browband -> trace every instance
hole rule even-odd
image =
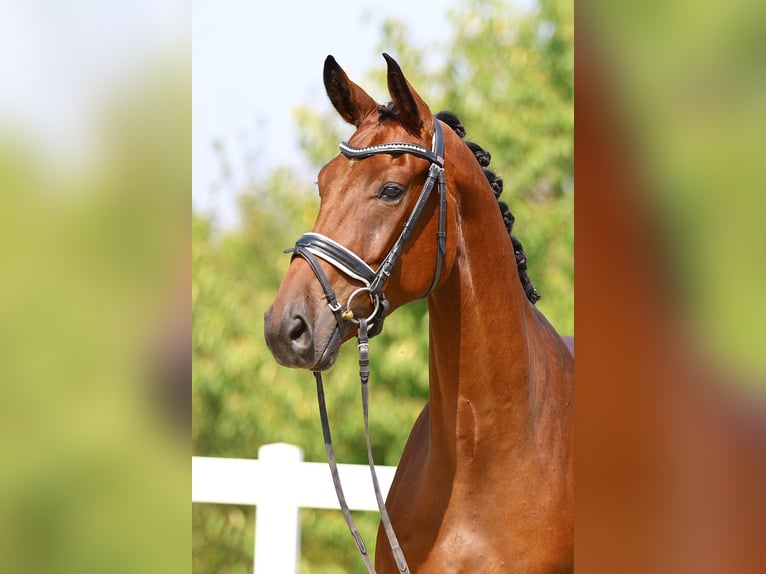
[[[342,141],[339,146],[341,152],[347,157],[353,159],[359,159],[382,153],[388,153],[392,154],[401,153],[408,153],[425,159],[443,168],[444,166],[443,150],[444,146],[442,130],[438,120],[434,117],[434,133],[432,141],[432,149],[430,150],[418,144],[410,142],[392,142],[359,148],[352,147],[347,141]]]
[[[392,154],[401,153],[408,153],[420,157],[438,165],[440,167],[444,166],[443,157],[419,145],[407,142],[394,142],[381,144],[360,148],[353,148],[348,142],[342,141],[339,146],[341,152],[347,157],[354,159],[359,159],[382,153],[388,153]]]

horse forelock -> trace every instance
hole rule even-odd
[[[399,110],[394,102],[388,102],[387,104],[379,105],[378,108],[378,121],[381,123],[387,120],[399,120]]]

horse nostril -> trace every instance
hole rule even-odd
[[[292,325],[289,332],[289,336],[292,341],[298,341],[307,331],[307,325],[304,319],[300,316],[295,316],[292,321]]]
[[[313,365],[316,361],[314,354],[313,325],[301,309],[287,309],[276,312],[271,308],[265,313],[264,322],[264,334],[268,348],[279,363],[286,366],[297,368]]]

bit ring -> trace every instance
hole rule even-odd
[[[366,320],[369,324],[377,314],[380,308],[380,299],[378,295],[373,293],[368,287],[360,287],[351,293],[346,304],[346,309],[342,314],[342,318],[355,324],[359,324],[359,320],[355,318],[352,310],[351,309],[351,301],[360,293],[367,292],[373,307],[372,313],[367,318]]]

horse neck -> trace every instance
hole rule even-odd
[[[461,206],[461,223],[457,231],[458,253],[449,277],[429,299],[430,345],[430,399],[431,453],[454,465],[461,460],[481,458],[496,459],[498,447],[507,450],[509,432],[521,437],[530,437],[529,431],[543,407],[539,400],[545,394],[546,362],[537,357],[537,347],[556,334],[542,316],[528,301],[518,278],[514,250],[497,212],[496,203],[490,192],[483,205]],[[481,204],[473,193],[472,203]]]

